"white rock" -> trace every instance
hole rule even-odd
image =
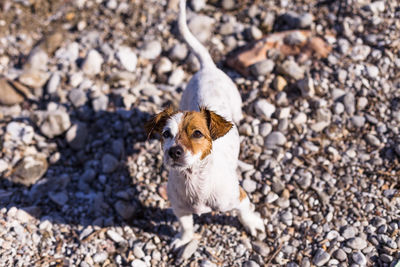
[[[275,111],[276,109],[274,105],[270,104],[267,100],[263,99],[259,99],[254,105],[255,111],[259,116],[263,116],[269,119]]]
[[[134,267],[147,267],[146,263],[144,261],[137,259],[136,259],[132,261],[131,266]]]
[[[120,62],[123,67],[128,71],[132,72],[136,69],[137,61],[137,57],[135,53],[133,52],[131,48],[124,46],[119,48],[117,53],[116,55]]]
[[[59,73],[56,72],[52,74],[47,84],[47,88],[46,86],[47,92],[49,94],[54,94],[57,90],[59,86],[61,81],[61,77]]]
[[[34,130],[32,126],[19,122],[11,122],[7,125],[6,132],[12,141],[17,142],[22,142],[27,145],[31,144],[32,141],[34,136]]]
[[[300,126],[306,123],[307,121],[307,115],[305,113],[301,112],[297,114],[293,119],[293,123],[298,126]]]
[[[8,165],[6,161],[2,159],[0,159],[0,173],[1,173],[6,170],[8,169]]]
[[[177,86],[181,84],[184,78],[185,74],[184,70],[180,67],[178,67],[173,71],[168,80],[168,84],[175,86]]]
[[[30,70],[40,70],[45,71],[47,70],[48,56],[46,52],[42,49],[38,47],[36,48],[34,48],[31,52],[24,67],[25,70],[29,69]]]
[[[106,233],[108,237],[112,240],[117,243],[121,243],[125,242],[125,240],[121,235],[116,232],[112,230],[108,230]]]
[[[152,60],[156,58],[161,54],[162,50],[162,46],[160,42],[155,40],[156,41],[151,41],[144,44],[140,51],[140,56],[143,58],[147,59]]]
[[[73,87],[77,87],[83,82],[84,78],[82,72],[76,72],[72,74],[69,78],[69,84]]]
[[[101,71],[101,67],[104,61],[103,58],[97,50],[93,49],[91,49],[88,53],[83,63],[82,68],[83,72],[87,75],[92,76],[100,73]]]

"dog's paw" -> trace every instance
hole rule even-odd
[[[245,228],[253,237],[257,237],[257,233],[258,231],[262,233],[263,234],[265,234],[265,228],[264,223],[262,219],[258,213],[257,213],[251,212],[253,213],[247,214],[247,216],[239,218],[241,222]]]
[[[175,251],[179,250],[181,248],[192,240],[192,237],[181,237],[179,233],[174,239],[171,244],[172,249]]]

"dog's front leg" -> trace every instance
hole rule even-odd
[[[186,213],[178,210],[174,210],[174,212],[178,219],[180,223],[181,228],[180,233],[177,234],[171,245],[174,250],[176,250],[188,243],[192,240],[194,235],[193,222],[193,217],[191,213]]]
[[[254,212],[253,207],[247,195],[244,190],[240,187],[240,193],[239,204],[237,208],[238,212],[239,212],[238,217],[240,221],[245,228],[252,236],[256,237],[257,235],[257,231],[260,231],[261,233],[265,233],[265,228],[264,223],[262,219],[258,213]]]

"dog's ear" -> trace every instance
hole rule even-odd
[[[211,111],[206,108],[201,108],[200,110],[204,115],[205,116],[212,140],[215,140],[225,135],[233,126],[233,124],[221,116],[212,111]]]
[[[161,132],[165,125],[167,121],[172,115],[176,113],[171,106],[170,106],[166,108],[166,109],[152,117],[149,121],[145,123],[144,127],[148,138],[154,133],[161,133]]]

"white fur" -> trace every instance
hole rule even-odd
[[[194,232],[193,227],[192,213],[200,214],[214,210],[223,212],[235,209],[239,210],[239,219],[247,230],[253,235],[257,235],[257,230],[264,232],[264,225],[262,219],[252,209],[250,201],[247,197],[240,202],[239,197],[240,193],[238,178],[236,173],[240,144],[238,131],[236,125],[225,135],[212,142],[212,152],[201,161],[200,155],[193,155],[188,152],[184,155],[184,164],[180,166],[172,166],[167,150],[176,144],[174,140],[178,132],[178,126],[182,119],[182,113],[177,113],[168,120],[163,130],[169,130],[173,136],[164,141],[164,160],[169,169],[169,178],[167,187],[168,197],[174,212],[180,222],[182,230],[173,243],[173,248],[179,248],[192,240]],[[201,70],[193,76],[183,94],[180,104],[181,110],[199,110],[199,107],[206,107],[232,122],[238,123],[242,117],[241,107],[242,101],[239,93],[235,85],[229,77],[215,66],[206,48],[192,35],[187,27],[185,11],[186,7],[185,0],[180,0],[180,8],[179,23],[181,35],[198,58],[201,64]]]

